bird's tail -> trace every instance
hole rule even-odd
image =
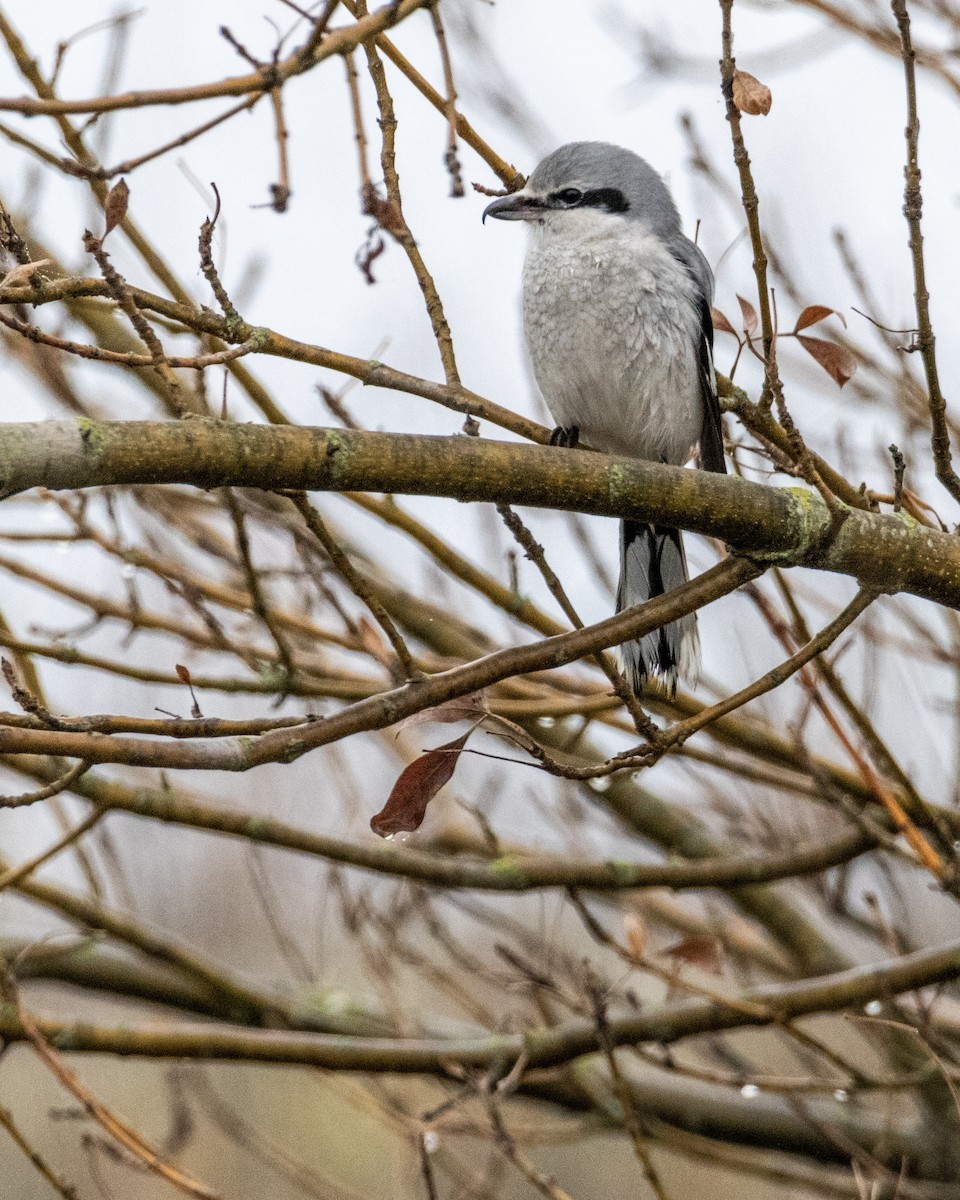
[[[617,600],[617,612],[679,587],[689,578],[680,530],[625,519],[621,524],[621,569]],[[691,613],[620,647],[627,677],[636,693],[640,694],[649,676],[658,676],[673,695],[680,677],[691,686],[695,686],[700,670],[700,653],[695,612]]]

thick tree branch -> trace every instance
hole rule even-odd
[[[514,1034],[499,1033],[464,1037],[410,1039],[372,1038],[239,1029],[220,1026],[97,1025],[89,1022],[37,1021],[44,1038],[60,1049],[153,1057],[195,1057],[312,1065],[327,1069],[400,1073],[445,1073],[450,1064],[507,1070],[522,1057],[528,1069],[556,1066],[601,1049],[595,1021],[577,1018],[558,1025]],[[914,952],[889,961],[808,980],[753,988],[723,1004],[713,999],[695,999],[663,1004],[640,1013],[609,1018],[608,1038],[617,1046],[649,1041],[668,1045],[704,1033],[781,1024],[811,1014],[835,1012],[960,977],[960,940],[936,948]],[[0,1035],[10,1041],[23,1041],[27,1035],[14,1009],[8,1006],[0,1011]]]
[[[837,532],[821,499],[805,489],[778,489],[730,477],[578,451],[455,437],[436,437],[294,427],[270,428],[197,419],[176,423],[80,421],[9,424],[0,428],[0,495],[9,496],[39,485],[52,490],[135,484],[185,483],[203,487],[238,486],[316,491],[366,491],[443,496],[465,501],[499,502],[615,516],[627,515],[692,530],[725,541],[734,551],[768,563],[807,566],[856,577],[863,585],[881,592],[905,592],[960,608],[960,547],[954,538],[915,523],[908,515],[851,510]]]

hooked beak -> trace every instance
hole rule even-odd
[[[542,219],[542,215],[545,205],[541,199],[521,191],[494,200],[484,211],[482,215],[482,223],[488,216],[498,219],[516,221],[533,221]]]

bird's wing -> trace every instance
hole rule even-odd
[[[699,440],[700,462],[703,469],[717,473],[726,473],[723,446],[722,424],[713,359],[713,347],[714,333],[710,309],[713,295],[713,276],[706,259],[699,247],[685,237],[678,237],[671,246],[672,253],[688,271],[696,286],[696,298],[698,322],[697,339],[698,370],[703,414],[703,421]]]

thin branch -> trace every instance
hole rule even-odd
[[[276,648],[278,662],[283,675],[283,680],[277,690],[281,699],[286,695],[288,686],[293,683],[296,671],[291,652],[274,614],[252,561],[250,544],[244,515],[232,490],[228,488],[224,490],[225,501],[234,527],[244,577],[252,608],[267,630]]]
[[[39,789],[17,795],[0,796],[0,809],[9,809],[27,806],[57,795],[70,788],[89,768],[90,764],[82,760],[72,767],[58,779]]]
[[[783,851],[744,855],[733,853],[685,861],[635,862],[624,857],[613,862],[576,855],[538,854],[523,848],[510,848],[486,862],[477,851],[457,856],[406,845],[400,854],[392,844],[371,840],[355,841],[303,829],[260,815],[253,827],[246,813],[233,813],[185,795],[131,788],[95,775],[84,780],[79,790],[96,804],[168,824],[234,837],[401,879],[408,879],[436,887],[509,893],[561,888],[610,893],[666,886],[674,891],[712,887],[728,889],[753,886],[793,876],[801,877],[837,866],[873,849],[875,843],[870,834],[857,829],[809,846],[792,846]],[[43,777],[42,759],[32,773]]]
[[[0,873],[0,892],[18,884],[32,874],[40,867],[73,845],[84,835],[101,821],[106,814],[106,809],[101,808],[96,810],[46,849],[27,861]]]
[[[767,277],[767,260],[759,220],[759,201],[753,178],[749,156],[742,133],[740,114],[733,97],[733,88],[737,67],[733,52],[732,9],[734,0],[720,0],[723,24],[722,34],[721,87],[725,102],[727,120],[731,130],[734,160],[740,179],[743,209],[746,215],[753,253],[753,265],[756,279],[762,331],[764,360],[770,370],[771,352],[775,335]],[[767,403],[771,402],[774,394],[767,388]]]
[[[167,385],[171,406],[176,415],[183,416],[188,411],[184,403],[180,382],[171,368],[159,337],[138,308],[135,297],[123,277],[110,262],[109,257],[103,247],[101,239],[86,231],[84,235],[84,247],[96,260],[112,297],[126,314],[141,340],[150,352],[151,364]]]
[[[278,181],[270,185],[273,209],[278,213],[285,213],[291,196],[289,157],[288,150],[289,133],[284,116],[282,89],[274,86],[269,93],[274,116],[278,156]]]
[[[241,112],[253,109],[263,97],[263,93],[250,96],[211,119],[146,153],[125,160],[109,168],[79,163],[72,159],[53,159],[54,165],[58,165],[65,173],[83,178],[107,181],[117,176],[131,174],[140,167],[178,148],[185,146],[211,130],[228,121]],[[43,148],[30,146],[34,153],[41,153]],[[0,127],[5,136],[18,136]]]
[[[535,565],[546,585],[575,629],[584,627],[579,617],[559,579],[547,561],[543,548],[512,509],[507,504],[497,504],[497,511],[517,542],[523,549],[527,558]],[[653,721],[647,716],[624,676],[610,656],[602,653],[594,656],[594,660],[601,668],[629,713],[639,734],[649,741],[658,739],[660,731]]]
[[[921,175],[918,158],[919,123],[915,71],[915,52],[912,44],[910,19],[906,0],[892,0],[891,7],[898,26],[905,77],[907,104],[905,183],[903,212],[907,221],[915,289],[915,301],[918,327],[917,346],[924,365],[932,430],[932,448],[937,478],[955,500],[960,501],[960,479],[953,467],[945,399],[941,390],[935,348],[935,337],[930,316],[921,224],[922,204]]]
[[[134,1129],[109,1109],[91,1093],[48,1042],[36,1021],[27,1012],[15,992],[15,1002],[18,1020],[25,1035],[41,1060],[67,1091],[80,1103],[87,1114],[138,1161],[177,1190],[198,1200],[223,1200],[220,1195],[169,1163]]]
[[[353,49],[376,34],[402,21],[432,0],[392,0],[351,25],[328,31],[307,57],[300,48],[280,62],[271,65],[266,76],[262,70],[190,87],[140,90],[82,100],[64,100],[53,98],[30,99],[21,97],[0,99],[0,111],[13,111],[32,116],[43,115],[89,114],[156,106],[171,106],[216,98],[268,92],[271,78],[275,84],[300,74],[326,59]],[[10,41],[20,42],[7,19],[0,13],[0,33]]]
[[[465,194],[457,148],[457,117],[456,108],[457,96],[446,36],[440,13],[440,5],[437,1],[430,6],[429,11],[442,62],[446,93],[445,102],[448,125],[448,143],[445,159],[451,181],[451,189],[450,194],[452,198],[462,198]]]
[[[370,192],[366,198],[366,208],[377,220],[380,226],[395,239],[405,252],[417,279],[438,348],[447,384],[456,386],[460,381],[452,337],[440,295],[403,213],[399,177],[396,166],[395,138],[397,122],[393,103],[381,57],[373,40],[362,43],[377,97],[381,135],[381,163],[387,195],[386,203]],[[366,0],[355,0],[354,6],[363,18],[366,14]]]
[[[304,493],[289,497],[337,571],[357,597],[366,605],[374,619],[387,637],[396,655],[404,676],[408,680],[420,678],[422,674],[392,618],[358,571],[354,568],[348,557],[331,533],[323,519]]]
[[[131,368],[157,367],[157,361],[153,354],[147,355],[114,351],[94,345],[69,341],[47,333],[36,327],[0,311],[0,323],[33,343],[44,345],[89,360],[111,363]],[[258,340],[254,338],[218,352],[203,355],[185,356],[163,356],[166,367],[201,370],[214,366],[225,365],[258,350]]]
[[[558,667],[610,646],[636,638],[725,595],[762,572],[754,564],[732,556],[709,571],[664,596],[657,597],[588,628],[541,641],[494,652],[466,664],[422,678],[416,678],[399,687],[355,703],[306,727],[268,732],[257,739],[196,740],[171,743],[146,739],[125,739],[96,734],[79,735],[54,731],[0,729],[0,753],[49,753],[101,762],[223,770],[246,770],[268,762],[291,761],[316,748],[366,730],[389,727],[405,717],[452,699],[474,693],[499,681],[533,671]]]
[[[75,1185],[68,1183],[46,1161],[43,1157],[32,1145],[16,1123],[11,1112],[0,1104],[0,1123],[18,1147],[54,1191],[65,1200],[79,1200],[79,1194]]]

